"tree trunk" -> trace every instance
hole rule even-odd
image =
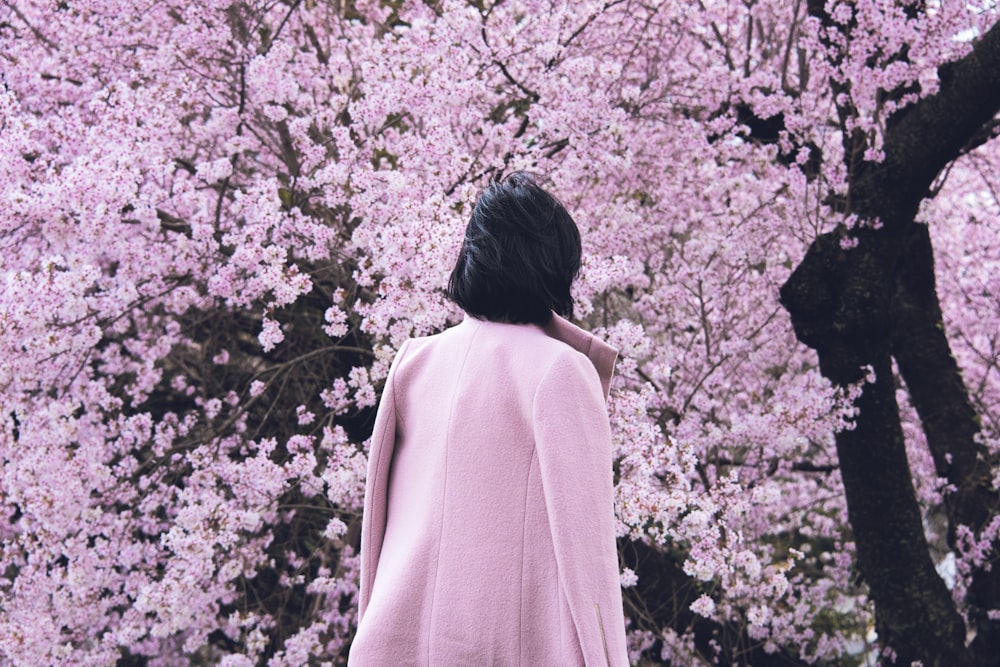
[[[907,461],[891,365],[889,308],[894,282],[890,263],[882,261],[891,248],[884,236],[867,235],[856,250],[842,250],[838,233],[819,236],[781,291],[782,303],[791,315],[798,338],[817,351],[822,374],[842,387],[863,380],[869,367],[875,374],[874,383],[866,384],[857,403],[858,412],[854,428],[836,433],[837,450],[859,567],[876,607],[876,624],[881,644],[894,650],[898,665],[920,660],[925,666],[954,667],[972,664],[964,647],[965,626],[931,560]]]
[[[938,476],[946,479],[955,490],[945,495],[944,502],[949,527],[948,545],[956,549],[956,528],[964,524],[978,535],[1000,508],[998,492],[991,488],[992,478],[987,450],[975,439],[979,432],[979,419],[969,400],[966,387],[947,340],[935,285],[933,251],[928,228],[924,225],[911,225],[903,242],[903,261],[897,276],[894,306],[892,350],[912,403],[918,412]],[[1000,664],[1000,623],[989,619],[986,612],[1000,600],[1000,567],[974,572],[967,596],[969,621],[977,634],[971,648],[978,657],[977,664]]]
[[[815,240],[781,292],[781,301],[790,314],[798,339],[817,351],[822,374],[841,387],[863,378],[865,365],[875,370],[875,383],[866,386],[857,404],[856,427],[835,437],[860,570],[872,593],[880,641],[895,652],[895,665],[921,661],[925,667],[996,664],[1000,649],[996,627],[980,612],[996,602],[995,576],[977,572],[969,597],[977,637],[973,647],[965,647],[965,625],[930,559],[903,445],[890,356],[895,355],[922,420],[936,466],[958,489],[946,506],[952,536],[958,522],[979,527],[996,512],[996,499],[988,487],[987,467],[974,441],[978,424],[940,322],[941,316],[933,281],[933,263],[929,240],[922,240],[915,221],[919,205],[942,170],[977,142],[1000,108],[1000,27],[997,23],[978,40],[969,55],[940,69],[940,90],[892,116],[886,123],[882,163],[850,163],[849,211],[863,221],[880,221],[880,231],[862,227],[825,234]],[[848,161],[866,137],[847,130],[854,108],[839,107]],[[835,30],[820,0],[808,1],[809,13]],[[843,250],[839,243],[848,236],[860,243],[854,250]]]

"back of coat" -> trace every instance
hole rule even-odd
[[[359,626],[350,654],[350,666],[627,665],[617,551],[615,547],[611,442],[602,381],[588,357],[534,325],[514,325],[467,318],[463,323],[436,336],[408,340],[397,354],[383,392],[371,445],[363,527]]]

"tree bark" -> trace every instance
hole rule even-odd
[[[920,660],[926,666],[952,667],[972,664],[964,647],[965,626],[944,583],[935,570],[923,530],[921,514],[914,492],[906,455],[891,364],[889,307],[893,285],[893,271],[882,260],[887,248],[886,237],[868,233],[855,250],[842,250],[838,233],[819,236],[781,291],[781,301],[790,313],[798,338],[818,352],[821,372],[840,387],[862,381],[869,367],[875,374],[874,382],[866,385],[857,403],[858,412],[853,429],[836,433],[837,450],[859,568],[876,606],[876,627],[881,643],[895,651],[898,665]]]
[[[928,228],[924,225],[911,225],[903,241],[903,260],[897,276],[894,300],[892,350],[912,403],[918,412],[938,476],[946,479],[954,491],[945,495],[944,505],[948,523],[948,545],[956,549],[956,528],[964,524],[978,535],[1000,508],[1000,498],[993,485],[988,451],[978,441],[979,419],[969,400],[961,372],[950,349],[936,292],[933,251]],[[971,648],[978,664],[1000,664],[1000,622],[989,620],[986,612],[1000,600],[1000,567],[974,572],[966,598],[969,607],[967,615],[976,635]]]
[[[866,365],[875,370],[875,382],[866,386],[859,400],[855,429],[836,434],[837,449],[860,570],[871,591],[880,641],[895,652],[895,665],[921,661],[925,667],[997,664],[999,652],[996,625],[977,612],[997,600],[996,579],[981,573],[975,578],[969,599],[977,637],[973,647],[965,647],[966,627],[931,560],[903,444],[891,360],[895,355],[921,417],[936,466],[958,490],[946,505],[952,534],[958,522],[981,527],[996,511],[996,497],[989,492],[988,467],[974,440],[979,426],[941,324],[940,308],[934,288],[930,242],[921,240],[915,220],[920,203],[941,171],[966,149],[1000,110],[1000,26],[995,24],[965,57],[941,68],[939,91],[894,115],[886,125],[883,163],[852,163],[848,210],[867,222],[879,220],[882,229],[857,228],[825,234],[816,239],[781,291],[781,301],[790,314],[798,339],[817,351],[822,374],[841,387],[862,379]],[[809,0],[809,11],[820,20],[827,19],[824,2]],[[849,236],[859,241],[857,249],[843,250],[839,242]],[[858,140],[845,132],[845,146]]]

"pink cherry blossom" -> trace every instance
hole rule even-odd
[[[861,579],[833,434],[858,422],[857,400],[876,377],[837,387],[823,377],[815,354],[798,342],[778,292],[817,235],[838,230],[843,257],[859,252],[884,222],[857,218],[845,205],[857,170],[885,164],[887,129],[916,104],[942,89],[951,64],[968,55],[1000,18],[995,3],[827,2],[825,24],[798,2],[567,1],[144,2],[19,0],[0,5],[0,494],[0,664],[300,665],[343,664],[355,626],[360,518],[371,420],[392,358],[405,339],[442,330],[463,316],[442,294],[476,193],[493,178],[516,169],[532,170],[568,206],[585,243],[574,316],[622,351],[609,402],[615,454],[617,528],[624,560],[640,545],[691,585],[677,620],[653,617],[655,584],[642,563],[622,563],[631,659],[642,664],[733,662],[744,648],[783,652],[805,663],[860,661],[892,647],[870,647],[874,615],[870,591]],[[942,173],[917,215],[931,230],[942,322],[982,427],[977,440],[991,457],[993,488],[1000,486],[1000,181],[1000,152],[994,123]],[[918,414],[901,382],[897,396],[914,490],[934,559],[955,565],[951,593],[958,611],[968,615],[971,578],[996,558],[1000,520],[992,515],[979,531],[942,522],[955,488],[937,473]],[[715,630],[703,642],[693,624]]]

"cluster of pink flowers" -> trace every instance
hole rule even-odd
[[[475,193],[491,178],[516,168],[536,171],[572,211],[584,234],[585,258],[575,293],[577,318],[623,352],[611,396],[620,537],[670,554],[699,588],[689,610],[699,618],[743,628],[750,640],[815,661],[860,653],[873,623],[865,589],[857,582],[832,433],[850,426],[859,386],[837,391],[821,378],[813,354],[797,343],[776,292],[815,235],[844,221],[826,209],[826,195],[845,189],[842,137],[829,129],[839,104],[870,137],[869,160],[878,161],[885,116],[936,88],[936,66],[960,56],[998,16],[996,8],[940,3],[918,15],[889,0],[827,3],[831,18],[851,31],[830,33],[795,2],[582,2],[567,0],[303,3],[76,0],[58,3],[23,0],[0,5],[0,487],[0,665],[113,664],[123,656],[144,657],[150,665],[343,665],[356,618],[359,526],[370,421],[393,354],[407,337],[440,330],[462,318],[442,293]],[[992,452],[1000,454],[999,154],[994,140],[961,159],[922,217],[933,225],[946,322]],[[631,654],[692,664],[698,654],[690,628],[668,628],[634,615],[629,628]],[[903,411],[917,494],[929,518],[949,491],[935,475],[913,409]],[[985,535],[960,534],[954,590],[960,599],[971,565],[983,563],[998,528]],[[753,138],[740,109],[785,122],[773,142]],[[627,595],[643,596],[643,577],[629,568],[621,576]],[[914,83],[912,95],[888,102],[878,90]],[[853,83],[846,98],[828,82]],[[820,152],[817,174],[805,167]],[[906,45],[908,61],[890,59]]]

